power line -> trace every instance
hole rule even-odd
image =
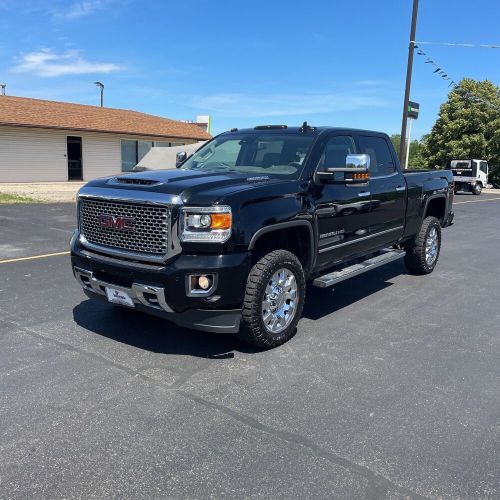
[[[424,45],[433,45],[448,46],[452,46],[472,48],[487,48],[500,49],[500,45],[496,44],[481,44],[459,43],[441,42],[423,41],[417,41],[413,43]]]

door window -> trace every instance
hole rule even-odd
[[[323,153],[318,163],[317,171],[324,171],[329,168],[345,168],[347,155],[356,153],[355,143],[351,136],[333,136],[326,144]],[[344,173],[334,173],[334,180],[340,181],[344,179]]]
[[[373,177],[389,175],[395,172],[395,167],[389,146],[388,146],[387,142],[383,137],[369,136],[360,136],[359,139],[361,154],[368,154],[370,157],[370,177]]]
[[[480,164],[480,170],[485,174],[489,173],[488,172],[488,167],[487,162],[483,161],[481,161]]]

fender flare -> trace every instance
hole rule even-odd
[[[441,219],[441,224],[445,224],[444,223],[446,219],[447,211],[449,203],[449,198],[443,193],[439,193],[441,194],[430,195],[432,196],[427,197],[424,207],[422,217],[422,222],[425,217],[429,203],[433,200],[443,198],[445,203],[445,207],[444,212]]]
[[[305,220],[293,220],[295,221],[282,222],[263,227],[256,231],[252,237],[249,244],[248,249],[252,250],[255,246],[260,236],[275,231],[292,227],[304,227],[308,228],[310,256],[306,271],[311,271],[315,258],[315,247],[314,232],[311,223]]]

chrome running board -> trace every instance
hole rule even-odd
[[[332,272],[323,276],[314,279],[313,285],[317,287],[324,288],[329,287],[335,284],[355,276],[371,270],[393,261],[403,258],[406,252],[403,250],[390,249],[374,257],[372,257],[360,263],[352,265],[337,271]]]

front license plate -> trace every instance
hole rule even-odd
[[[112,303],[129,306],[130,307],[134,307],[133,301],[129,295],[126,292],[108,287],[105,288],[108,301]]]

